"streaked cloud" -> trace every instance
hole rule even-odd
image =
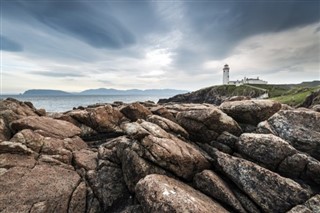
[[[319,76],[320,52],[319,42],[320,38],[319,31],[320,10],[318,1],[265,1],[105,1],[84,1],[80,0],[64,1],[37,1],[11,0],[2,2],[3,19],[1,36],[3,55],[3,91],[8,93],[17,92],[32,88],[51,88],[74,91],[91,88],[112,87],[119,89],[177,88],[190,90],[221,83],[221,68],[226,63],[230,64],[234,78],[241,78],[245,75],[263,76],[270,82],[298,82],[306,80],[313,80]],[[282,78],[288,74],[291,78]]]
[[[4,36],[0,35],[1,44],[0,49],[4,51],[17,52],[19,52],[23,50],[23,46],[18,43]]]

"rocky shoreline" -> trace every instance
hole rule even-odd
[[[142,212],[236,212],[244,213],[269,212],[288,212],[293,213],[320,212],[320,113],[314,110],[303,108],[296,109],[268,100],[240,100],[224,102],[219,106],[208,104],[197,104],[140,102],[129,104],[119,102],[82,107],[63,113],[48,114],[42,109],[35,109],[31,103],[9,99],[0,101],[0,213],[23,212],[33,213],[48,212],[88,213],[101,212],[137,213]]]

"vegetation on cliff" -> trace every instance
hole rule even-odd
[[[277,85],[273,84],[261,85],[243,85],[239,86],[231,85],[225,85],[215,86],[209,87],[192,92],[178,95],[172,97],[167,99],[163,99],[159,100],[159,103],[175,102],[180,103],[208,103],[212,104],[219,105],[225,100],[234,96],[246,96],[252,98],[258,98],[263,94],[267,93],[269,98],[277,101],[281,103],[287,104],[291,106],[301,106],[302,104],[308,96],[317,91],[320,90],[320,81],[313,81],[311,82],[304,82],[300,84],[293,84]]]

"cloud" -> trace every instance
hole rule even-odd
[[[50,71],[52,72],[44,71],[32,71],[28,72],[28,73],[36,75],[44,76],[49,77],[55,77],[59,78],[72,77],[82,77],[86,76],[80,73],[70,72],[64,72]]]
[[[318,1],[311,1],[307,3],[300,1],[241,1],[207,1],[202,3],[192,2],[185,3],[185,10],[184,18],[186,23],[184,27],[184,43],[177,51],[175,62],[177,68],[183,69],[187,72],[191,73],[195,70],[200,70],[199,65],[210,58],[219,59],[225,58],[231,54],[235,46],[245,39],[257,35],[267,33],[276,33],[318,22],[320,19],[320,10]]]
[[[301,79],[308,79],[310,80],[319,78],[320,62],[319,54],[320,50],[320,45],[319,41],[320,33],[315,34],[314,32],[320,25],[318,24],[312,24],[307,26],[296,28],[278,33],[267,33],[251,37],[243,41],[237,45],[229,56],[220,60],[208,60],[203,64],[203,68],[215,72],[221,72],[222,66],[226,63],[230,65],[231,69],[230,77],[234,80],[241,79],[245,76],[249,77],[250,76],[255,77],[259,75],[272,83],[284,82],[293,77],[293,81],[298,82],[303,80]],[[281,72],[284,78],[274,78]]]
[[[23,51],[23,46],[18,43],[14,41],[9,39],[2,35],[0,35],[1,46],[0,49],[6,51],[14,52],[18,52]]]
[[[263,75],[269,82],[291,72],[291,78],[280,78],[289,81],[300,81],[317,77],[316,72],[319,68],[319,27],[314,24],[319,21],[320,10],[316,1],[306,3],[301,1],[142,1],[84,1],[80,0],[62,1],[41,1],[12,0],[2,2],[3,36],[21,47],[20,52],[3,51],[4,90],[18,91],[18,84],[20,90],[34,88],[57,88],[73,91],[90,88],[111,87],[122,89],[174,88],[190,90],[221,83],[221,66],[225,63],[230,63],[233,78],[241,78],[245,75]]]
[[[11,3],[7,1],[5,6],[15,10],[23,10],[42,23],[60,32],[77,38],[96,48],[112,48],[116,49],[125,47],[135,43],[135,39],[132,33],[127,30],[117,19],[105,13],[105,14],[100,13],[84,1],[53,1],[37,2],[37,3],[25,1],[13,1]]]

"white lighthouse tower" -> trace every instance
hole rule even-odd
[[[230,69],[228,65],[226,64],[225,63],[223,70],[223,85],[227,85],[229,81],[229,71]]]

